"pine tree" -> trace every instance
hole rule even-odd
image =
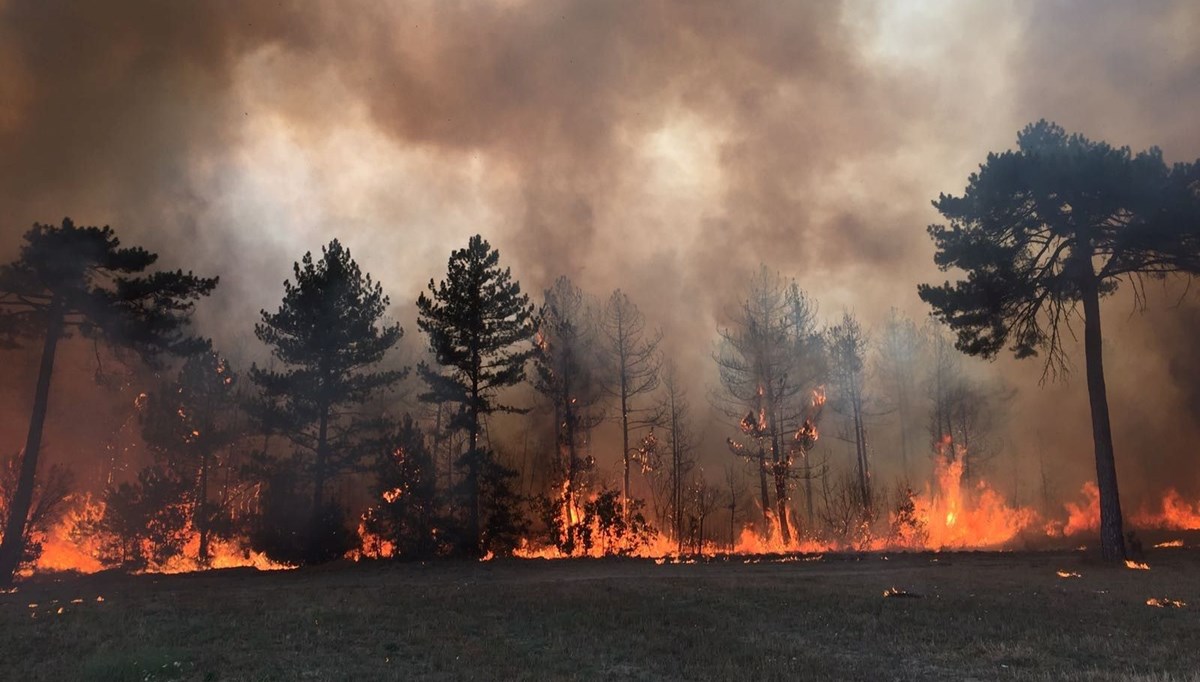
[[[499,268],[499,253],[478,235],[471,238],[467,247],[450,254],[446,279],[439,283],[429,282],[429,295],[422,293],[418,299],[419,328],[426,333],[438,366],[418,365],[418,372],[429,388],[419,397],[424,401],[455,404],[456,410],[449,418],[450,429],[467,432],[467,450],[458,463],[465,473],[462,484],[466,499],[466,551],[480,555],[492,549],[484,540],[506,538],[511,534],[498,532],[511,516],[506,504],[499,498],[484,500],[485,491],[505,495],[510,491],[491,450],[480,445],[484,418],[492,413],[523,411],[498,401],[498,392],[525,380],[525,365],[534,352],[533,346],[515,348],[534,337],[535,327],[533,309],[528,298],[512,278],[509,268]],[[499,525],[493,530],[483,528],[490,517]]]
[[[218,281],[179,271],[145,272],[158,258],[141,247],[124,248],[110,227],[78,227],[68,218],[58,226],[36,224],[26,233],[18,260],[0,269],[0,332],[8,343],[41,338],[42,352],[31,417],[18,481],[7,507],[9,512],[0,549],[0,585],[9,583],[25,553],[29,515],[34,496],[43,429],[48,409],[55,356],[59,342],[74,329],[86,336],[135,349],[148,359],[162,352],[194,353],[208,344],[188,333],[188,325],[195,301],[211,292]]]
[[[211,535],[221,508],[213,502],[211,493],[213,473],[218,455],[229,448],[242,434],[238,418],[237,377],[226,359],[214,352],[209,351],[188,357],[174,381],[166,383],[150,395],[145,406],[142,431],[143,437],[163,463],[183,480],[192,500],[190,523],[199,537],[197,560],[203,565],[208,564]]]
[[[1028,126],[1017,136],[1018,149],[989,155],[978,171],[970,176],[963,196],[941,195],[933,204],[950,223],[928,227],[936,246],[935,263],[942,269],[964,272],[965,278],[939,285],[920,284],[919,295],[956,334],[956,347],[969,354],[993,358],[1007,347],[1019,358],[1045,354],[1047,375],[1066,370],[1064,335],[1073,317],[1082,318],[1085,363],[1101,511],[1101,554],[1109,560],[1125,558],[1123,527],[1103,361],[1100,300],[1125,280],[1144,294],[1144,278],[1200,274],[1200,161],[1167,166],[1157,147],[1134,155],[1130,149],[1093,141],[1044,120]]]
[[[307,525],[300,539],[303,547],[289,546],[289,528],[280,528],[274,553],[281,558],[313,563],[338,557],[350,548],[342,546],[344,521],[341,508],[326,499],[326,486],[333,478],[359,467],[387,425],[358,413],[357,408],[376,395],[391,388],[405,376],[408,370],[384,370],[377,367],[404,334],[399,325],[382,323],[389,302],[380,285],[362,270],[336,238],[323,248],[319,260],[309,252],[294,267],[294,281],[285,281],[283,302],[275,313],[261,311],[261,322],[255,326],[256,337],[268,345],[283,369],[277,371],[252,367],[250,375],[265,397],[260,413],[296,447],[296,471],[275,477],[281,488],[271,492],[275,512],[286,519],[287,499],[307,489],[312,497],[306,506],[291,500],[296,512],[307,506]]]

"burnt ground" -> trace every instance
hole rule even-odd
[[[642,679],[1200,679],[1200,549],[1148,549],[1149,572],[1105,565],[1085,552],[828,555],[808,562],[729,558],[686,565],[639,560],[601,560],[343,564],[299,571],[264,573],[241,569],[172,576],[44,576],[24,582],[15,593],[0,595],[0,680],[87,680]],[[1185,601],[1183,608],[1154,608],[1145,603],[1153,597]],[[1059,578],[1057,570],[1078,573],[1080,577]],[[908,596],[883,596],[892,587]]]

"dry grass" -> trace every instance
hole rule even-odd
[[[0,599],[0,679],[63,680],[298,680],[431,679],[1064,679],[1195,679],[1200,663],[1200,551],[1172,549],[1150,554],[1150,572],[1104,566],[1079,553],[827,556],[821,561],[743,564],[740,560],[678,565],[638,561],[520,562],[350,565],[271,574],[237,571],[175,576],[103,575],[32,581]],[[1153,609],[1144,603],[1151,596],[1187,601],[1182,609]],[[911,596],[883,598],[885,588],[906,590]],[[1078,572],[1081,578],[1061,579],[1056,569]]]

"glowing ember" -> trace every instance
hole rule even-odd
[[[1074,578],[1079,578],[1083,577],[1079,573],[1062,570],[1057,570],[1056,575],[1061,578],[1067,579]]]
[[[1182,608],[1186,606],[1186,602],[1179,600],[1164,598],[1149,598],[1145,603],[1149,606],[1159,608]]]
[[[1150,570],[1149,564],[1138,562],[1131,560],[1127,559],[1124,563],[1127,568],[1137,570]]]

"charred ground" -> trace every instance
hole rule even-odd
[[[239,569],[180,575],[39,576],[0,598],[0,677],[7,679],[152,680],[441,679],[786,679],[807,678],[898,679],[1194,679],[1200,660],[1194,638],[1200,626],[1200,549],[1148,549],[1149,571],[1112,567],[1093,558],[1090,552],[930,553],[718,558],[678,564],[633,559],[345,564],[278,573]],[[1146,604],[1149,598],[1182,600],[1183,608],[1156,608]],[[883,597],[893,587],[906,596]]]

